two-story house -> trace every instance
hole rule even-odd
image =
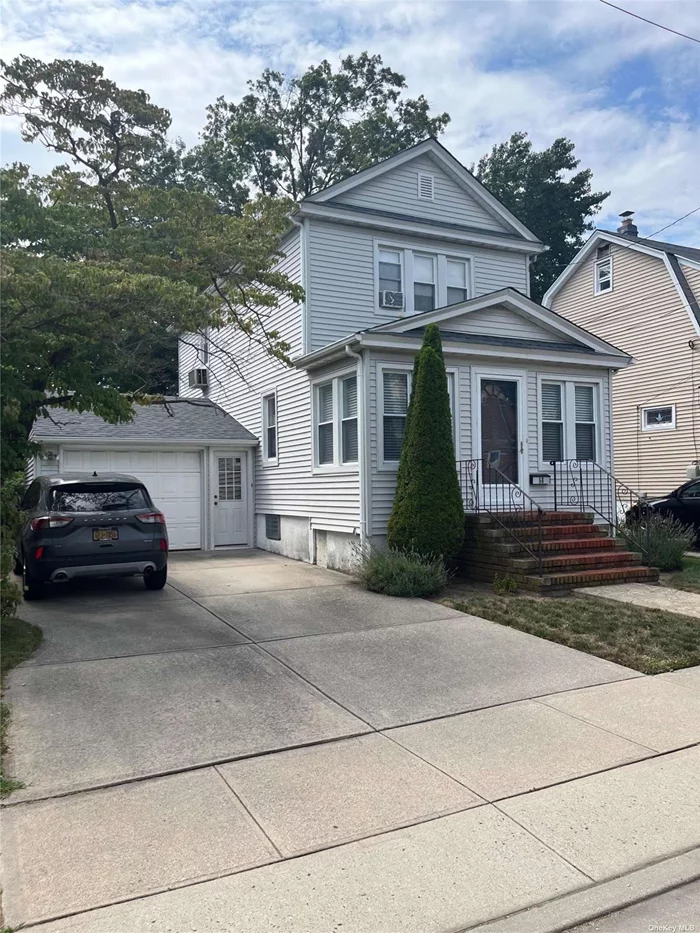
[[[612,342],[633,357],[636,364],[617,373],[613,381],[614,473],[619,479],[645,495],[664,495],[690,478],[700,460],[700,249],[639,237],[630,212],[626,212],[616,234],[598,229],[546,293],[543,303],[562,316]]]
[[[140,411],[133,426],[113,426],[99,438],[87,415],[57,432],[51,424],[39,423],[34,437],[46,445],[35,469],[117,468],[140,475],[156,486],[155,499],[182,532],[172,546],[206,548],[253,545],[295,558],[343,569],[353,564],[353,545],[361,541],[384,542],[391,509],[410,393],[412,366],[427,324],[437,322],[441,330],[452,406],[455,450],[467,509],[532,499],[546,508],[555,503],[551,461],[575,457],[592,468],[609,469],[612,461],[611,375],[631,363],[627,353],[529,298],[529,263],[545,246],[495,198],[437,141],[430,139],[303,200],[291,219],[279,267],[305,290],[304,304],[283,302],[270,323],[291,346],[292,368],[270,357],[243,333],[231,327],[214,335],[187,335],[180,344],[180,399],[170,405],[170,418]],[[559,507],[571,501],[559,485]]]

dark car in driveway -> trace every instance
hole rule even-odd
[[[133,476],[113,473],[93,474],[74,473],[39,477],[28,486],[22,502],[25,520],[17,541],[17,570],[22,574],[24,599],[36,599],[45,594],[47,585],[64,583],[77,578],[143,575],[146,589],[163,589],[167,578],[168,538],[164,515],[155,507],[145,485]]]
[[[694,527],[696,534],[696,541],[700,540],[700,479],[693,479],[674,490],[666,496],[648,500],[633,507],[627,514],[632,520],[639,519],[648,511],[673,517],[688,526]]]

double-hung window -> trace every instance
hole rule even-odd
[[[316,466],[330,468],[350,464],[357,464],[359,457],[358,419],[357,376],[354,374],[336,377],[326,382],[316,385],[314,391],[316,446]]]
[[[418,254],[413,254],[413,275],[414,283],[413,292],[415,313],[419,313],[432,310],[436,307],[436,267],[435,257]]]
[[[403,307],[403,300],[396,297],[403,294],[403,252],[399,250],[384,249],[380,247],[378,258],[378,279],[379,301],[380,307]]]
[[[449,305],[468,300],[468,262],[464,260],[447,259],[446,264],[446,296],[447,304]]]
[[[594,293],[597,295],[611,291],[613,283],[612,274],[612,257],[608,254],[606,258],[600,259],[595,263],[594,270]]]
[[[596,386],[565,381],[557,382],[542,381],[540,394],[541,458],[544,464],[565,459],[575,459],[581,461],[593,461],[597,460],[598,436],[598,395]]]
[[[407,370],[397,370],[385,369],[381,371],[383,405],[381,413],[381,422],[383,458],[384,464],[395,466],[399,462],[404,439],[409,400],[412,387],[412,373]],[[457,444],[454,430],[456,421],[455,402],[455,372],[448,372],[447,377],[451,416],[453,425],[453,438],[456,448]]]
[[[277,441],[277,403],[276,394],[272,393],[263,397],[263,456],[265,461],[276,461],[278,444]]]

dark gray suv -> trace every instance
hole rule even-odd
[[[25,600],[40,598],[46,592],[46,584],[66,582],[74,578],[143,575],[146,589],[163,589],[167,578],[168,539],[164,515],[156,509],[146,488],[141,481],[129,475],[109,473],[80,474],[76,473],[40,477],[32,482],[26,491],[22,504],[27,518],[17,541],[17,571],[22,574]]]

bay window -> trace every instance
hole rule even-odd
[[[599,406],[597,385],[576,383],[565,381],[542,381],[540,388],[541,458],[543,464],[566,459],[575,459],[581,461],[596,461],[598,454],[598,414]]]
[[[315,467],[336,468],[358,462],[359,455],[357,378],[354,374],[335,377],[314,387],[315,451]]]

